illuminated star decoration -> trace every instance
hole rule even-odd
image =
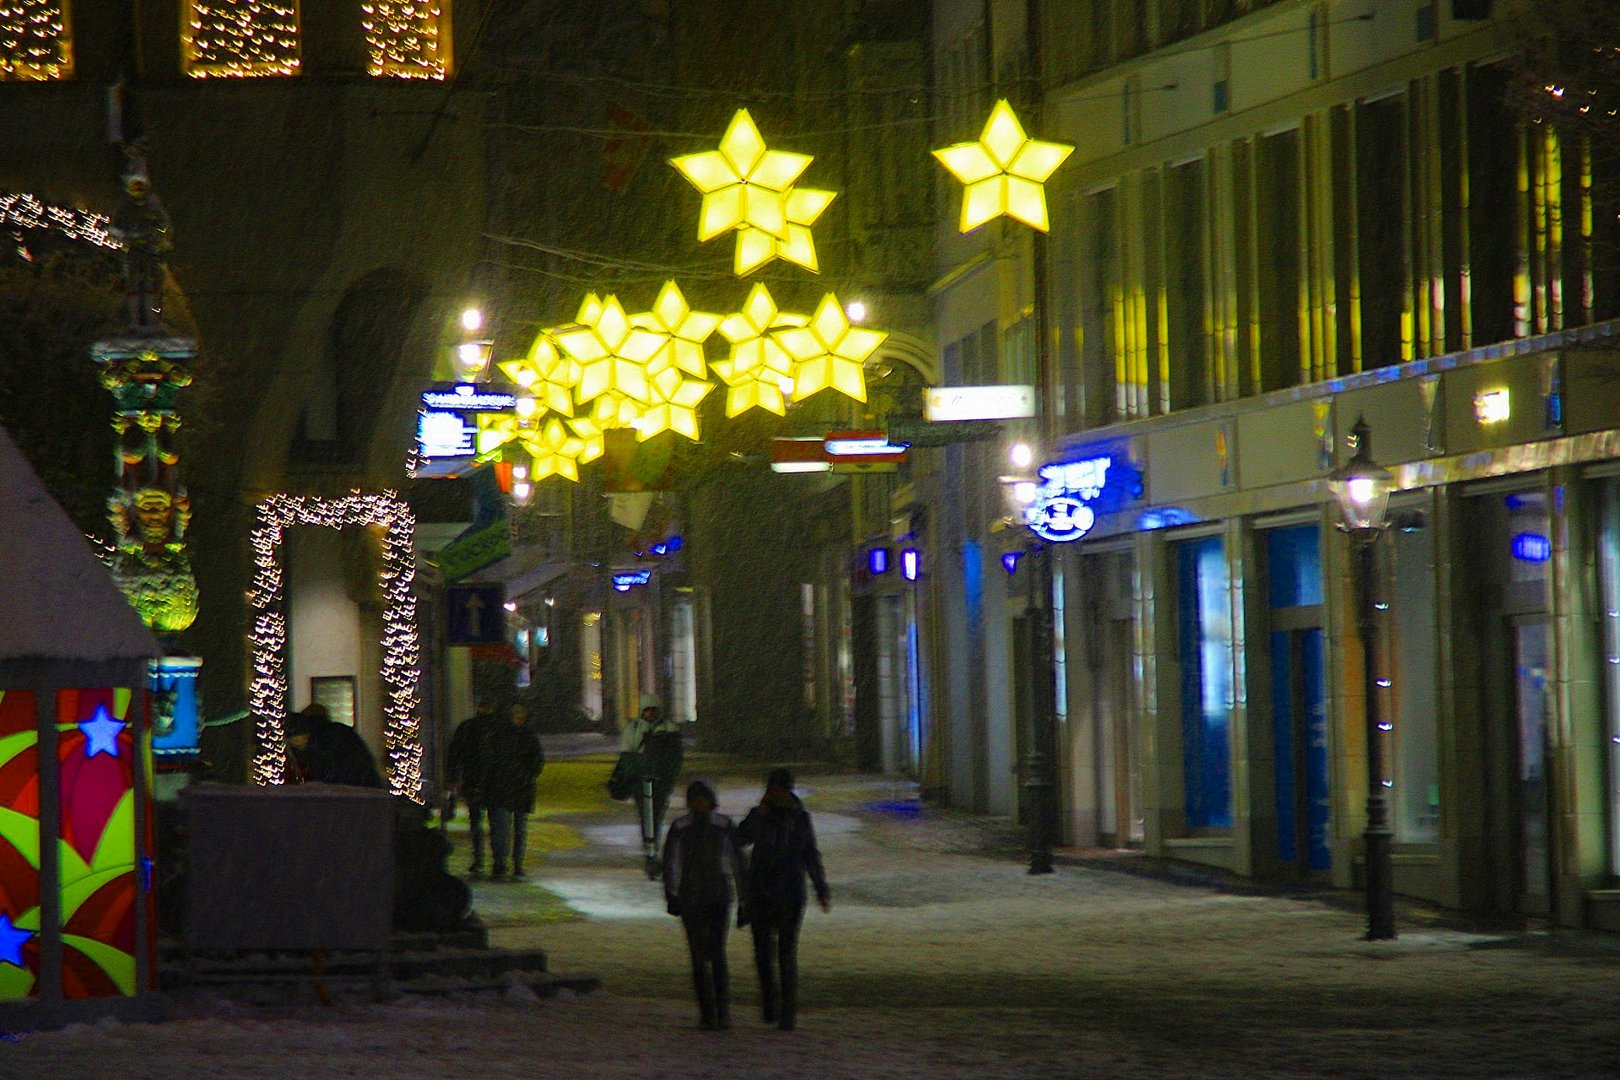
[[[573,415],[574,404],[573,391],[580,378],[580,365],[558,350],[551,330],[539,334],[525,359],[500,362],[497,367],[525,393],[534,398],[540,410],[568,416]]]
[[[1029,139],[1009,103],[1005,99],[998,101],[978,140],[954,144],[932,153],[965,187],[959,230],[965,234],[997,216],[1007,215],[1044,232],[1049,226],[1043,183],[1072,152],[1073,146]]]
[[[822,300],[813,316],[805,326],[781,330],[775,335],[795,362],[792,400],[800,401],[823,389],[832,388],[859,402],[867,401],[863,366],[865,361],[889,335],[885,332],[850,326],[838,298],[829,292]]]
[[[819,273],[819,265],[810,228],[836,196],[836,192],[795,187],[788,191],[785,204],[787,238],[774,237],[758,229],[746,227],[739,230],[734,261],[734,273],[740,278],[777,257]]]
[[[832,192],[811,189],[795,190],[793,184],[813,159],[810,155],[768,149],[746,108],[735,114],[717,150],[671,158],[671,164],[703,194],[697,239],[704,242],[733,229],[739,232],[734,264],[736,275],[743,276],[774,258],[784,258],[814,271],[819,269],[809,228],[834,197]]]
[[[576,407],[606,396],[612,406],[599,405],[592,413],[593,418],[612,427],[631,422],[652,401],[647,379],[647,366],[665,342],[661,334],[633,325],[617,298],[610,294],[604,301],[593,294],[587,296],[580,310],[576,326],[554,332],[558,349],[579,364],[579,379],[572,392]]]
[[[125,727],[125,723],[112,717],[104,705],[99,705],[91,719],[78,722],[77,726],[87,739],[86,757],[90,758],[103,753],[114,757],[118,757],[117,737]]]
[[[665,282],[651,311],[631,316],[636,326],[658,333],[663,342],[646,367],[651,402],[633,425],[639,441],[644,441],[665,430],[671,430],[695,441],[699,438],[696,407],[714,387],[706,378],[708,370],[702,346],[722,321],[722,315],[692,311],[676,283]]]
[[[0,963],[8,963],[20,968],[25,966],[22,951],[24,944],[33,937],[35,932],[15,927],[8,913],[0,912]]]
[[[802,315],[780,312],[765,286],[757,283],[749,294],[742,311],[728,316],[720,324],[720,333],[731,343],[729,358],[711,363],[711,368],[728,386],[726,416],[732,417],[758,406],[778,415],[785,415],[785,393],[794,387],[794,359],[778,338],[776,331],[803,326],[808,320]]]
[[[532,457],[531,480],[536,481],[552,475],[562,476],[575,482],[579,480],[578,465],[599,458],[604,451],[604,439],[600,430],[588,421],[582,420],[565,421],[556,417],[549,417],[541,423],[535,436],[524,440],[524,445]]]

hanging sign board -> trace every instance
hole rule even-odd
[[[997,385],[993,386],[931,388],[925,394],[924,417],[932,422],[1031,418],[1035,416],[1035,388],[1031,385]]]

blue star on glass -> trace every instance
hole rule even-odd
[[[8,963],[18,967],[24,967],[22,946],[35,935],[33,931],[14,927],[9,914],[0,912],[0,963]]]
[[[86,757],[90,758],[101,752],[118,758],[117,737],[126,725],[123,721],[118,720],[111,716],[105,705],[100,705],[90,719],[81,721],[77,725],[87,740]]]

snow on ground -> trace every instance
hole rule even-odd
[[[492,935],[498,944],[546,947],[554,970],[599,974],[603,991],[538,1000],[521,988],[481,997],[268,1008],[204,996],[177,1003],[175,1020],[159,1025],[85,1025],[0,1044],[0,1078],[175,1080],[229,1077],[339,1077],[349,1080],[557,1077],[638,1080],[720,1078],[918,1077],[935,1080],[999,1077],[1616,1077],[1620,1069],[1620,942],[1602,935],[1493,932],[1403,904],[1400,940],[1367,944],[1352,898],[1243,895],[1084,865],[1032,878],[996,831],[964,819],[862,810],[872,791],[854,778],[822,777],[811,798],[835,891],[832,913],[808,913],[803,943],[804,991],[800,1030],[787,1034],[761,1024],[745,934],[731,938],[735,1030],[698,1032],[679,924],[663,913],[659,887],[642,876],[626,806],[578,819],[586,845],[546,853],[529,885],[479,883],[480,906],[501,912]],[[560,924],[525,919],[525,902],[544,891],[564,897],[585,918]],[[722,804],[738,815],[758,789],[728,777]]]

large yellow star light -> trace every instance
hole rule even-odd
[[[810,228],[837,195],[831,191],[794,187],[787,192],[785,206],[787,237],[778,238],[756,228],[746,227],[739,230],[734,261],[734,273],[741,278],[777,257],[819,273],[819,265]]]
[[[1029,139],[1008,101],[999,100],[977,141],[960,143],[933,151],[934,155],[965,187],[959,230],[965,234],[997,216],[1007,215],[1045,232],[1049,226],[1043,183],[1072,152],[1073,146]]]
[[[714,387],[706,379],[708,372],[703,346],[722,320],[722,316],[712,313],[691,311],[676,282],[665,282],[651,311],[631,315],[632,324],[659,334],[664,341],[646,366],[651,401],[632,425],[642,442],[665,430],[673,430],[695,441],[699,438],[695,408]]]
[[[634,326],[615,296],[609,295],[604,301],[590,294],[580,309],[577,326],[556,331],[556,346],[580,365],[579,381],[574,388],[575,404],[585,404],[600,396],[609,394],[645,404],[649,402],[646,366],[664,342],[658,333]]]
[[[886,332],[851,326],[837,297],[829,292],[822,301],[806,326],[781,330],[775,335],[795,362],[792,400],[800,401],[824,389],[832,388],[857,401],[865,402],[867,398],[863,364],[888,336]]]
[[[540,411],[572,416],[574,412],[573,389],[580,379],[580,365],[557,349],[551,330],[539,334],[525,358],[501,362],[496,366],[524,393],[535,399]]]
[[[773,299],[763,284],[756,284],[741,310],[721,321],[719,331],[731,344],[728,359],[715,361],[709,366],[728,386],[726,414],[730,418],[756,406],[782,416],[786,410],[785,393],[793,389],[794,359],[778,338],[778,331],[803,326],[808,321],[804,316],[779,311]]]
[[[586,421],[565,421],[556,417],[549,417],[541,424],[534,438],[525,441],[524,445],[532,459],[531,482],[536,482],[549,476],[558,475],[575,482],[579,480],[578,466],[600,457],[604,451],[604,440],[600,431]]]
[[[789,241],[788,191],[813,158],[809,155],[768,149],[746,108],[736,112],[717,150],[676,157],[670,163],[703,194],[698,233],[699,241],[706,241],[734,229],[753,228],[777,240]]]

